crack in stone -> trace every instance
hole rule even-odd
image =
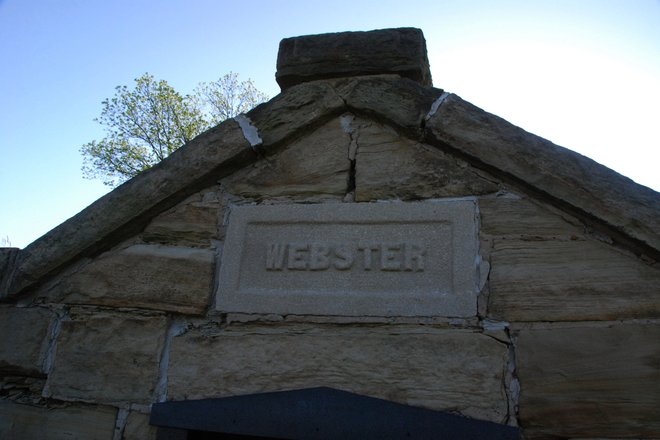
[[[129,414],[129,410],[124,408],[118,408],[113,435],[113,440],[122,440],[124,435],[124,431],[126,426],[127,420]]]
[[[349,108],[347,100],[344,97],[335,87],[329,80],[327,84],[337,97],[338,98],[342,101],[345,108],[347,109]]]
[[[186,323],[177,319],[173,319],[170,324],[166,334],[160,358],[158,380],[154,393],[156,402],[164,402],[167,397],[169,374],[169,364],[171,344],[173,339],[177,336],[179,336],[186,332],[187,328]]]
[[[519,426],[519,405],[520,385],[517,373],[517,364],[515,346],[508,327],[505,330],[505,331],[510,340],[509,347],[508,369],[505,373],[504,380],[504,388],[507,399],[507,417],[505,423],[512,426]]]
[[[48,343],[42,366],[43,370],[46,375],[49,375],[52,370],[57,346],[57,341],[60,334],[63,320],[67,320],[70,319],[66,310],[56,314],[54,321],[49,329],[48,339]]]
[[[346,193],[344,197],[344,202],[355,201],[356,179],[356,157],[358,145],[357,143],[358,133],[357,129],[352,124],[355,118],[354,114],[346,113],[340,117],[340,123],[344,132],[348,135],[349,139],[347,156],[350,163],[349,173],[347,181],[347,186]]]
[[[519,426],[519,403],[520,385],[517,374],[516,350],[513,337],[511,336],[510,323],[506,321],[499,321],[487,319],[480,319],[479,325],[482,329],[482,334],[488,337],[507,347],[507,357],[502,372],[501,386],[506,399],[506,405],[507,411],[502,423],[511,426]]]

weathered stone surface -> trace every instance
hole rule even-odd
[[[3,372],[0,375],[0,401],[4,400],[11,401],[18,404],[37,405],[41,403],[42,399],[41,395],[46,381],[45,375],[26,375],[26,372],[21,372],[11,373]]]
[[[280,43],[278,55],[276,79],[283,91],[296,84],[317,79],[375,74],[392,73],[417,81],[429,87],[432,83],[424,36],[421,30],[413,28],[400,28],[396,29],[386,29],[364,32],[345,32],[303,36],[283,39]]]
[[[517,178],[551,196],[595,217],[660,251],[660,194],[635,182],[579,154],[558,146],[546,140],[525,131],[500,118],[480,109],[452,94],[448,96],[426,125],[429,143],[442,142],[488,167],[493,167]]]
[[[347,110],[361,116],[372,116],[397,128],[412,137],[420,139],[423,125],[427,115],[434,103],[442,94],[443,90],[427,87],[423,87],[411,80],[390,75],[373,76],[356,78],[347,78],[328,81],[346,104]]]
[[[226,330],[214,335],[191,331],[173,340],[170,356],[168,400],[177,400],[216,397],[322,386],[327,386],[416,406],[453,411],[480,419],[502,422],[507,415],[507,398],[503,388],[508,352],[506,345],[484,335],[467,331],[398,326],[339,327],[335,326],[313,327],[268,327],[247,326]]]
[[[247,114],[252,123],[256,127],[263,142],[259,149],[267,153],[281,145],[285,141],[300,135],[301,130],[309,132],[336,116],[346,111],[345,103],[328,81],[315,81],[294,86],[285,93],[278,95],[266,103],[259,105]]]
[[[54,365],[47,382],[44,396],[68,400],[79,400],[109,403],[124,402],[135,402],[144,403],[151,402],[158,377],[160,357],[166,330],[166,319],[162,317],[153,317],[98,313],[96,315],[62,323],[61,333],[58,339]]]
[[[499,189],[495,180],[488,180],[467,164],[434,148],[423,145],[402,136],[391,128],[374,122],[364,121],[354,121],[354,136],[357,147],[355,180],[356,184],[355,195],[356,201],[385,200],[389,199],[412,200],[431,198],[466,196],[493,193]]]
[[[212,184],[218,179],[252,162],[257,158],[236,122],[229,120],[197,137],[158,164],[117,188],[62,224],[31,244],[20,253],[16,271],[8,289],[8,295],[14,295],[48,274],[61,268],[76,258],[105,249],[140,231],[153,216],[173,206],[190,195]]]
[[[43,374],[43,360],[47,349],[49,328],[55,316],[47,310],[40,308],[26,308],[4,307],[0,309],[0,348],[0,371],[19,372],[30,374]]]
[[[294,86],[267,103],[259,106],[248,114],[263,140],[259,148],[266,153],[276,152],[285,142],[300,138],[347,111],[381,121],[417,140],[426,132],[425,143],[453,152],[474,166],[543,194],[551,202],[594,217],[602,227],[611,227],[635,239],[626,243],[642,252],[653,250],[637,241],[659,249],[660,198],[656,192],[642,187],[591,161],[523,131],[462,101],[450,94],[427,122],[426,117],[442,91],[394,75],[370,76],[314,81]],[[11,270],[5,270],[0,285],[2,298],[14,295],[60,270],[79,258],[94,255],[141,231],[153,217],[203,188],[258,159],[235,120],[226,122],[201,135],[157,166],[118,188],[79,214],[18,253]]]
[[[521,385],[520,404],[520,423],[524,430],[525,438],[660,438],[660,366],[660,324],[612,324],[592,328],[574,325],[552,326],[544,328],[522,328],[517,337],[517,366]]]
[[[228,232],[224,248],[216,302],[218,311],[228,312],[352,316],[425,316],[476,317],[477,295],[477,248],[476,203],[472,200],[454,200],[442,202],[361,204],[293,204],[266,206],[236,206],[230,211]]]
[[[13,275],[12,273],[15,267],[15,263],[16,259],[20,253],[20,248],[15,248],[4,247],[0,249],[0,300],[2,300],[9,295],[8,294],[9,285]]]
[[[535,203],[528,199],[509,194],[501,197],[479,197],[479,208],[481,223],[481,233],[485,238],[504,237],[511,239],[519,239],[523,238],[530,239],[555,238],[560,237],[576,239],[584,235],[583,227],[573,218],[565,214],[552,211],[548,208]]]
[[[73,406],[57,408],[47,408],[16,404],[5,401],[0,401],[0,439],[26,439],[70,440],[74,439],[97,440],[113,440],[116,413],[116,409],[108,407],[78,406]]]
[[[152,309],[192,314],[202,313],[208,308],[214,272],[214,254],[211,250],[170,246],[150,245],[134,245],[122,250],[103,254],[79,271],[54,286],[47,294],[50,301],[71,304],[91,304],[118,307],[130,307]]]
[[[270,199],[280,197],[305,197],[341,199],[347,192],[349,180],[350,161],[348,155],[350,141],[349,134],[342,128],[341,119],[338,117],[333,119],[308,136],[293,142],[284,150],[236,173],[222,181],[222,185],[232,194],[255,199]]]
[[[122,440],[155,440],[157,431],[156,427],[149,425],[149,415],[132,411],[128,415],[122,438]]]
[[[560,240],[544,241],[533,240],[495,240],[491,258],[489,313],[492,317],[512,321],[554,321],[609,320],[654,317],[660,316],[660,268],[655,268],[632,256],[604,243],[588,240]]]
[[[212,187],[211,189],[201,192],[190,197],[173,208],[161,214],[152,220],[143,232],[142,237],[145,241],[170,245],[200,247],[211,247],[211,240],[218,239],[218,220],[221,208],[218,196],[218,187]]]

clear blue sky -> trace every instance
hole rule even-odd
[[[182,93],[190,93],[198,82],[214,80],[231,70],[254,80],[258,88],[273,97],[279,90],[274,80],[277,47],[282,38],[307,34],[406,26],[421,27],[426,37],[434,85],[457,94],[475,104],[551,141],[582,153],[644,185],[660,190],[660,134],[660,0],[448,1],[326,1],[103,0],[0,0],[0,240],[8,237],[13,246],[24,247],[110,190],[99,182],[82,179],[80,145],[103,136],[102,128],[92,120],[100,114],[102,100],[113,95],[115,85],[129,84],[146,71],[168,82]]]

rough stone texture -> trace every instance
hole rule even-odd
[[[507,346],[487,336],[466,331],[397,326],[344,328],[333,326],[299,327],[253,327],[248,326],[208,336],[198,331],[191,331],[173,340],[170,357],[168,400],[197,399],[322,386],[327,386],[407,404],[439,410],[455,411],[475,418],[500,422],[507,418],[507,399],[503,386],[508,356]]]
[[[551,211],[548,207],[540,205],[530,200],[509,194],[503,196],[479,198],[479,208],[481,224],[481,233],[484,238],[529,239],[527,240],[540,239],[563,238],[567,239],[584,237],[584,227],[575,219],[561,212]]]
[[[169,245],[197,247],[212,247],[212,240],[218,239],[218,221],[221,206],[218,196],[218,187],[212,187],[211,189],[195,194],[171,209],[154,218],[145,229],[141,237],[146,241],[152,243],[159,243]]]
[[[29,376],[24,372],[10,373],[4,372],[0,374],[0,401],[4,400],[22,404],[33,405],[39,405],[44,400],[41,396],[46,380],[44,375],[37,375]]]
[[[13,275],[13,271],[15,267],[15,261],[21,252],[19,248],[2,247],[4,248],[0,248],[0,301],[6,297]]]
[[[283,39],[280,43],[278,55],[276,79],[283,91],[296,84],[317,79],[388,73],[394,73],[414,80],[430,87],[432,83],[424,36],[421,30],[412,28],[378,30],[366,32],[346,32],[303,36]]]
[[[292,143],[284,150],[236,173],[222,181],[222,185],[232,194],[255,199],[270,199],[280,197],[342,198],[346,193],[348,188],[350,164],[348,153],[350,141],[349,135],[342,127],[340,118],[336,117],[311,134]]]
[[[572,325],[520,329],[517,339],[517,366],[521,385],[520,406],[520,422],[526,438],[650,438],[660,438],[660,419],[657,412],[660,407],[660,323],[650,324],[615,324],[594,328]]]
[[[211,184],[216,180],[254,161],[257,157],[243,136],[238,124],[229,120],[197,137],[158,164],[117,188],[39,239],[20,252],[13,276],[6,291],[0,292],[0,298],[14,295],[49,274],[60,269],[74,259],[104,249],[141,230],[152,217]]]
[[[562,202],[599,219],[655,249],[660,251],[660,194],[635,182],[579,154],[558,146],[546,140],[525,131],[496,116],[482,110],[452,94],[448,96],[438,110],[426,124],[429,143],[441,142],[489,168],[498,169],[511,176]]]
[[[264,142],[257,149],[266,154],[276,153],[288,141],[298,139],[322,126],[326,122],[347,112],[377,120],[409,136],[454,155],[500,179],[512,182],[562,208],[576,211],[619,234],[619,238],[639,252],[657,256],[660,248],[660,198],[656,192],[640,186],[594,162],[530,134],[451,95],[447,95],[441,106],[427,119],[427,115],[443,92],[395,75],[378,75],[307,82],[293,87],[247,114]],[[153,217],[221,178],[256,161],[257,157],[234,120],[226,122],[201,135],[162,163],[113,191],[70,220],[18,253],[16,261],[5,268],[0,285],[0,298],[7,298],[44,279],[79,258],[95,254],[142,230]]]
[[[333,117],[341,115],[346,109],[344,100],[337,93],[329,81],[316,81],[299,85],[293,87],[285,93],[280,94],[269,101],[248,112],[248,116],[252,123],[257,129],[264,143],[258,149],[267,153],[280,146],[286,141],[300,135],[300,131],[310,132],[323,124]]]
[[[349,112],[354,112],[361,115],[375,117],[414,137],[421,137],[421,128],[432,105],[442,94],[442,90],[428,87],[423,87],[414,81],[394,75],[376,75],[356,78],[343,78],[331,80],[314,81],[294,86],[270,101],[257,107],[247,114],[258,130],[264,142],[260,150],[268,152],[280,146],[285,141],[300,136],[300,132],[309,132],[317,128],[331,118]]]
[[[351,316],[420,316],[475,317],[477,310],[477,248],[476,203],[473,199],[420,203],[340,204],[286,204],[270,206],[235,206],[230,212],[216,302],[218,310],[226,312]]]
[[[71,440],[75,439],[96,440],[113,440],[116,413],[116,409],[108,407],[80,406],[74,406],[55,408],[47,408],[16,404],[5,401],[0,401],[0,439],[26,439]]]
[[[60,336],[57,342],[57,348],[53,369],[48,378],[44,396],[68,400],[81,400],[107,403],[126,402],[151,403],[158,378],[160,357],[163,346],[166,328],[166,319],[162,317],[153,317],[119,314],[96,313],[96,315],[63,322]]]
[[[660,316],[660,268],[654,268],[633,256],[604,243],[591,240],[577,239],[542,241],[532,238],[528,240],[495,240],[491,258],[489,314],[498,319],[517,321],[554,321],[609,320],[654,317]]]
[[[333,86],[334,92],[340,95],[346,106],[347,110],[361,116],[369,116],[393,126],[413,138],[421,139],[422,131],[427,115],[433,104],[442,94],[443,90],[427,87],[423,87],[411,80],[390,75],[378,75],[369,77],[353,78],[346,78],[329,81]]]
[[[192,314],[201,314],[208,308],[214,273],[214,254],[211,250],[170,246],[150,245],[133,245],[124,250],[105,253],[77,272],[57,284],[46,293],[48,301],[72,304],[88,304],[152,309]]]
[[[488,180],[467,164],[434,148],[423,145],[402,136],[391,128],[371,121],[362,120],[355,122],[353,136],[357,146],[355,179],[356,183],[355,195],[356,201],[385,200],[389,199],[414,200],[429,198],[467,196],[494,193],[499,189],[495,180]]]
[[[122,440],[156,440],[157,428],[153,426],[149,425],[149,415],[132,411],[129,413],[124,430]]]
[[[42,374],[44,356],[47,349],[49,329],[54,318],[53,313],[41,308],[0,308],[0,347],[0,371],[11,372],[21,372],[27,374]]]

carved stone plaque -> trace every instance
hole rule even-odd
[[[477,277],[477,246],[476,205],[472,199],[412,203],[372,203],[302,204],[259,206],[235,206],[231,208],[227,233],[223,250],[216,304],[218,310],[228,312],[352,316],[424,316],[467,317],[476,315]]]

